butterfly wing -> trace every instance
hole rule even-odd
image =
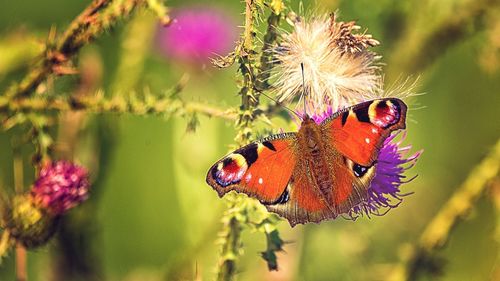
[[[329,139],[331,146],[356,164],[366,167],[372,166],[374,162],[378,157],[379,151],[385,140],[392,131],[405,128],[405,124],[407,107],[404,102],[399,99],[393,98],[387,98],[370,101],[358,104],[354,106],[338,112],[326,120],[321,124],[326,139]]]
[[[387,98],[364,102],[336,113],[321,124],[324,138],[326,142],[327,152],[334,161],[335,183],[331,190],[333,194],[331,204],[338,213],[345,213],[360,203],[368,197],[368,189],[375,175],[376,163],[379,156],[379,152],[385,140],[393,131],[405,128],[405,123],[407,107],[403,101],[395,98]]]
[[[212,166],[208,172],[206,180],[218,193],[221,197],[226,193],[232,190],[244,193],[259,200],[264,204],[272,204],[283,200],[284,192],[292,174],[296,162],[294,148],[295,133],[282,133],[284,134],[273,135],[266,138],[243,147],[227,155]]]
[[[305,162],[301,159],[297,165],[291,178],[284,192],[287,195],[282,197],[284,199],[272,204],[265,204],[266,208],[270,211],[278,214],[287,219],[292,227],[297,224],[301,224],[309,222],[319,222],[326,219],[333,219],[338,215],[330,207],[329,203],[325,201],[323,195],[314,188],[307,173]]]
[[[328,206],[321,199],[320,195],[314,192],[307,177],[306,172],[305,160],[298,157],[296,138],[297,133],[288,133],[286,134],[274,135],[257,142],[252,143],[229,154],[214,164],[210,169],[207,176],[207,183],[213,187],[221,197],[228,192],[232,190],[244,193],[259,200],[269,210],[287,219],[292,226],[298,223],[303,223],[309,221],[317,221],[332,217],[332,213],[328,210]]]

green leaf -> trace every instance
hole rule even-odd
[[[280,238],[279,233],[276,229],[268,233],[266,233],[267,247],[266,251],[262,252],[261,253],[261,257],[267,262],[268,268],[270,271],[274,270],[278,270],[278,266],[276,252],[284,250],[283,249],[284,241]]]
[[[186,133],[195,133],[197,128],[200,124],[198,117],[196,113],[194,113],[190,115],[188,121],[186,128]]]

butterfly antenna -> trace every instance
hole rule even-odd
[[[285,109],[294,115],[301,120],[302,120],[301,116],[298,113],[284,105],[283,105],[275,99],[268,95],[263,92],[259,91],[260,94],[263,95],[276,103],[276,105],[278,105]]]
[[[308,116],[306,109],[307,111],[306,103],[307,93],[305,85],[304,65],[303,63],[302,63],[300,64],[301,68],[302,78],[303,96],[304,97],[303,101],[304,109],[304,115],[302,116]]]

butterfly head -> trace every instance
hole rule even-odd
[[[319,126],[317,122],[314,119],[314,118],[306,114],[301,117],[302,119],[302,121],[300,125],[300,128],[310,127],[315,126]]]

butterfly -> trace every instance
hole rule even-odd
[[[402,100],[395,98],[384,98],[365,102],[340,110],[318,124],[306,114],[298,131],[271,135],[240,148],[222,158],[209,169],[206,180],[217,192],[220,197],[232,190],[244,193],[259,200],[267,209],[287,219],[292,226],[309,222],[319,222],[326,219],[333,219],[366,200],[368,195],[368,189],[375,174],[379,151],[385,140],[393,131],[405,128],[407,106]]]

